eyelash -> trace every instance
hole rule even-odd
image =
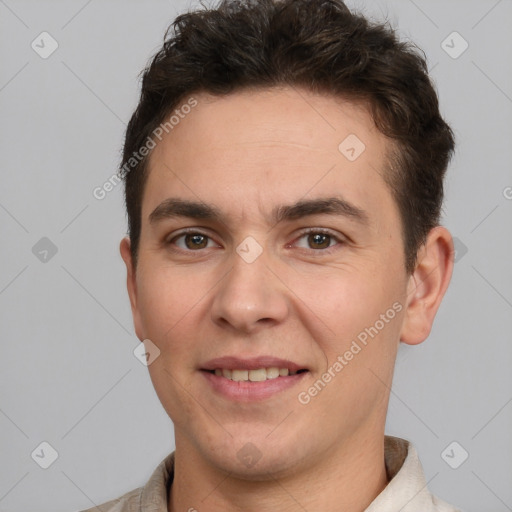
[[[324,249],[309,249],[299,248],[319,256],[332,253],[333,251],[338,250],[340,245],[344,245],[345,241],[341,239],[330,231],[324,228],[308,228],[303,230],[295,240],[296,241],[310,234],[317,234],[328,235],[331,239],[339,243]],[[210,240],[213,238],[208,235],[194,228],[189,228],[174,236],[171,240],[166,241],[166,245],[173,246],[176,241],[177,240],[187,235],[191,234],[204,236]],[[191,250],[172,247],[172,252],[183,253],[183,252],[192,253],[196,252],[200,253],[203,249]],[[291,247],[291,244],[287,244],[286,247]]]

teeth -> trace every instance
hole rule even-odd
[[[256,382],[265,381],[267,378],[267,373],[265,368],[261,368],[263,369],[250,370],[248,373],[248,379],[252,382]]]
[[[266,373],[267,379],[273,379],[278,377],[279,375],[279,368],[276,367],[266,368]]]
[[[248,370],[232,370],[232,375],[231,379],[234,381],[247,381],[249,372]]]
[[[234,381],[243,381],[260,382],[271,379],[274,379],[280,376],[294,375],[298,372],[290,372],[288,368],[268,367],[270,368],[262,368],[253,370],[225,369],[215,369],[214,373],[217,376],[222,376]]]

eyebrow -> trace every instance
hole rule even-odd
[[[273,209],[271,218],[274,223],[299,219],[304,217],[321,214],[341,216],[352,219],[362,225],[369,225],[369,216],[365,211],[340,197],[323,198],[302,200],[290,205],[280,205]],[[215,206],[201,202],[172,198],[168,198],[158,205],[149,216],[150,225],[166,219],[183,217],[221,222],[224,218],[221,210]]]

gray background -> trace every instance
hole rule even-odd
[[[189,1],[52,1],[0,0],[0,138],[1,160],[0,215],[0,304],[1,346],[0,371],[0,511],[55,511],[79,510],[114,498],[144,483],[158,463],[174,448],[172,425],[154,393],[147,370],[132,353],[139,342],[134,334],[125,284],[125,270],[117,248],[126,228],[121,185],[98,201],[91,192],[116,172],[124,130],[139,95],[137,75],[161,43],[164,31],[177,13],[189,7]],[[384,17],[426,51],[445,117],[455,130],[459,148],[448,173],[444,222],[458,240],[458,258],[451,284],[428,341],[416,347],[401,346],[389,407],[387,433],[411,439],[417,448],[432,492],[468,511],[512,511],[512,267],[510,263],[512,248],[512,140],[512,0],[360,1],[348,3],[378,18]],[[60,47],[45,60],[30,47],[42,31],[48,31]],[[30,455],[45,440],[59,453],[49,469],[42,469]],[[456,30],[470,45],[457,59],[447,54],[441,43]],[[44,241],[36,245],[45,236],[58,248],[43,259]],[[453,54],[462,48],[461,39],[447,40]],[[452,441],[458,442],[448,458],[441,454]],[[447,464],[458,465],[463,459],[465,449],[470,457],[455,470]]]

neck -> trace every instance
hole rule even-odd
[[[256,481],[239,478],[234,474],[215,467],[206,462],[194,448],[183,439],[176,439],[174,478],[169,495],[168,512],[189,511],[228,512],[273,512],[277,510],[289,512],[302,512],[306,510],[321,510],[325,512],[363,512],[388,484],[384,460],[384,436],[382,431],[377,437],[347,440],[310,464],[303,462],[304,466],[285,476],[268,474],[268,478]]]

